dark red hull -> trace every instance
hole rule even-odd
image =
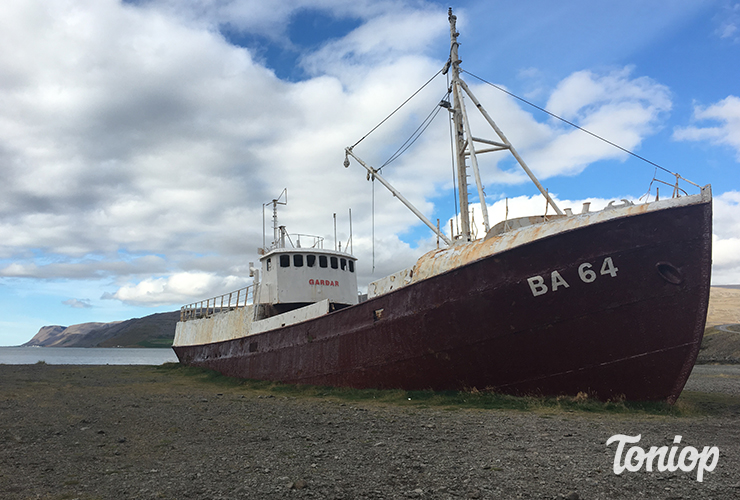
[[[354,306],[281,329],[224,342],[174,348],[182,363],[210,368],[230,376],[308,384],[366,388],[443,389],[488,388],[512,394],[576,394],[581,391],[603,399],[622,396],[632,400],[676,400],[695,362],[703,335],[709,294],[711,261],[711,201],[698,204],[655,211],[602,222],[538,240],[418,282]],[[535,296],[527,278],[541,276],[550,291]],[[595,279],[584,269],[586,281],[577,272],[582,263],[591,263]],[[553,270],[569,285],[558,282],[552,291]],[[614,266],[605,265],[603,276],[600,272],[608,256]]]

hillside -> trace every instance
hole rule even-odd
[[[733,324],[740,324],[740,289],[736,286],[726,287],[712,287],[710,293],[710,298],[706,326],[711,327],[718,325]]]
[[[176,324],[180,318],[180,311],[156,314],[142,318],[129,320],[113,326],[107,331],[111,336],[96,345],[99,347],[135,346],[146,347],[171,347],[174,337]]]
[[[146,317],[108,323],[85,323],[67,327],[55,325],[42,327],[36,335],[23,346],[64,347],[170,347],[174,338],[175,327],[180,315],[179,311],[165,313],[158,313]]]

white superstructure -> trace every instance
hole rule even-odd
[[[254,298],[254,304],[269,305],[281,310],[328,299],[332,303],[345,306],[357,303],[357,281],[355,264],[356,260],[352,255],[342,252],[322,249],[278,248],[270,251],[261,257],[261,274]]]
[[[273,205],[273,219],[274,239],[269,247],[260,248],[260,270],[254,269],[250,263],[251,275],[254,279],[252,285],[223,295],[184,306],[181,310],[181,319],[176,328],[174,346],[205,344],[224,341],[248,336],[308,320],[358,303],[356,257],[340,249],[323,249],[323,237],[300,234],[288,234],[284,226],[277,226],[277,204],[285,204],[277,199],[265,205]]]

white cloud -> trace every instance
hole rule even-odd
[[[740,3],[731,1],[722,6],[720,13],[715,18],[718,24],[715,34],[722,39],[735,43],[740,42]]]
[[[289,205],[280,208],[280,219],[291,231],[318,234],[333,243],[332,213],[338,213],[340,240],[348,241],[347,207],[352,209],[361,284],[412,264],[415,257],[432,244],[431,239],[414,249],[398,237],[418,225],[416,218],[379,185],[375,190],[375,272],[372,276],[371,187],[357,163],[343,169],[344,148],[360,138],[444,65],[445,52],[435,59],[426,54],[432,44],[449,36],[445,16],[422,4],[331,1],[273,2],[200,1],[187,3],[157,0],[138,6],[111,0],[17,0],[0,5],[0,276],[45,279],[106,280],[110,283],[106,297],[132,304],[177,304],[215,295],[249,282],[247,264],[261,244],[262,204],[289,187]],[[611,140],[633,149],[658,128],[661,115],[671,109],[667,89],[649,79],[633,76],[629,68],[606,73],[580,72],[561,82],[547,105]],[[555,123],[541,123],[498,90],[470,83],[480,100],[496,111],[496,119],[542,178],[581,171],[589,161],[620,156],[589,137],[578,138]],[[245,49],[228,44],[217,27],[228,22],[236,29],[281,38],[292,16],[303,7],[360,20],[359,28],[303,56],[300,62],[312,77],[296,83],[282,81]],[[433,200],[452,186],[447,121],[439,118],[417,145],[382,173],[428,217],[448,215]],[[356,148],[356,152],[377,168],[443,96],[446,86],[442,78],[410,104],[411,120],[395,117]],[[485,159],[484,183],[523,183],[523,175]]]
[[[714,217],[713,234],[713,284],[740,284],[740,191],[730,191],[714,197],[713,204]]]
[[[565,78],[552,91],[545,107],[551,112],[599,136],[628,150],[637,151],[645,139],[659,131],[672,105],[668,88],[646,77],[633,77],[631,67],[604,72],[590,71],[578,71]],[[495,110],[495,120],[540,180],[562,175],[576,175],[595,161],[613,159],[624,160],[628,153],[554,118],[544,123],[538,121],[514,99],[488,85],[471,85],[472,91],[488,110]],[[507,154],[498,153],[479,157],[484,184],[516,184],[530,181],[523,171]],[[468,108],[472,127],[478,135],[498,140],[497,137],[468,100]]]
[[[239,289],[246,286],[252,282],[241,277],[231,276],[221,277],[211,273],[199,272],[180,272],[164,277],[154,277],[145,279],[137,283],[121,286],[114,294],[105,294],[102,299],[115,299],[128,304],[154,306],[190,302],[214,297],[230,291]]]
[[[93,307],[89,299],[69,299],[62,302],[62,304],[66,305],[72,308],[79,309],[84,309]]]
[[[638,149],[645,138],[658,130],[662,119],[672,106],[668,88],[646,77],[631,77],[633,69],[628,67],[605,74],[598,74],[592,71],[578,71],[561,82],[551,95],[546,107],[550,111],[611,142],[631,151]],[[543,179],[555,175],[581,173],[590,163],[605,159],[624,159],[627,154],[606,143],[575,129],[565,128],[559,123],[552,122],[553,134],[536,150],[529,152],[529,164]]]
[[[694,109],[694,120],[699,121],[712,121],[718,123],[713,126],[691,126],[683,128],[677,128],[672,136],[677,140],[700,141],[708,141],[713,144],[729,146],[735,150],[738,162],[740,159],[740,98],[732,95],[716,103],[706,107],[696,105]]]
[[[203,27],[216,31],[224,27],[239,33],[257,34],[283,46],[300,51],[286,36],[296,15],[308,11],[312,11],[334,19],[352,19],[367,20],[391,11],[402,11],[409,3],[403,0],[358,0],[350,2],[343,0],[275,0],[268,2],[257,0],[197,0],[186,2],[175,0],[148,0],[145,7],[167,14],[171,17],[179,19],[194,27]]]
[[[53,262],[54,257],[49,257],[42,263],[30,262],[13,262],[4,267],[0,268],[0,277],[21,277],[39,279],[67,279],[82,280],[108,278],[118,276],[145,275],[166,272],[168,268],[167,262],[163,257],[152,255],[123,258],[114,261],[88,257],[79,259],[72,259],[56,256],[63,262]]]
[[[341,74],[353,81],[360,81],[367,76],[367,70],[408,54],[423,54],[432,42],[447,25],[447,21],[438,10],[421,10],[417,8],[413,10],[400,9],[391,11],[371,19],[342,39],[327,43],[319,50],[305,57],[302,64],[312,74]]]
[[[269,71],[252,64],[248,52],[230,46],[211,33],[187,29],[159,15],[111,2],[76,2],[73,8],[61,8],[62,2],[3,2],[0,64],[17,77],[0,82],[5,98],[0,117],[0,158],[7,167],[9,182],[3,183],[1,239],[7,246],[36,245],[49,251],[77,255],[93,251],[116,251],[121,245],[133,249],[178,245],[171,236],[209,226],[203,223],[221,213],[214,204],[218,200],[225,211],[242,206],[241,198],[251,191],[245,179],[250,172],[256,178],[260,171],[237,173],[238,163],[251,159],[245,140],[257,143],[270,133],[270,125],[255,126],[273,111],[260,100],[249,102],[248,95],[265,91],[276,81]],[[17,17],[32,17],[34,22],[24,26]],[[230,184],[222,181],[231,174]]]

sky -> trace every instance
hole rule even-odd
[[[263,239],[263,206],[287,188],[288,204],[279,207],[279,220],[293,233],[322,235],[328,248],[335,246],[333,213],[337,221],[337,238],[347,247],[350,223],[360,286],[410,265],[435,244],[434,235],[354,161],[344,169],[344,148],[356,143],[442,68],[449,55],[448,4],[422,0],[303,0],[266,2],[251,0],[5,0],[0,3],[0,306],[0,345],[17,345],[29,340],[42,326],[114,321],[179,309],[182,305],[249,285],[249,262],[256,262]],[[714,193],[713,284],[740,284],[740,2],[731,0],[509,1],[470,0],[454,3],[465,80],[561,207],[579,208],[587,200],[597,209],[616,199],[639,199],[673,176],[567,125],[482,81],[490,82],[700,185],[711,184]],[[448,119],[440,113],[415,144],[381,173],[431,220],[439,218],[444,228],[455,215]],[[355,146],[355,153],[376,168],[390,158],[446,94],[446,76],[440,75],[393,117]],[[480,164],[492,225],[503,218],[507,198],[510,217],[544,213],[545,201],[506,156],[486,155]],[[485,137],[494,138],[472,111],[472,128]],[[682,181],[690,195],[699,189]]]

